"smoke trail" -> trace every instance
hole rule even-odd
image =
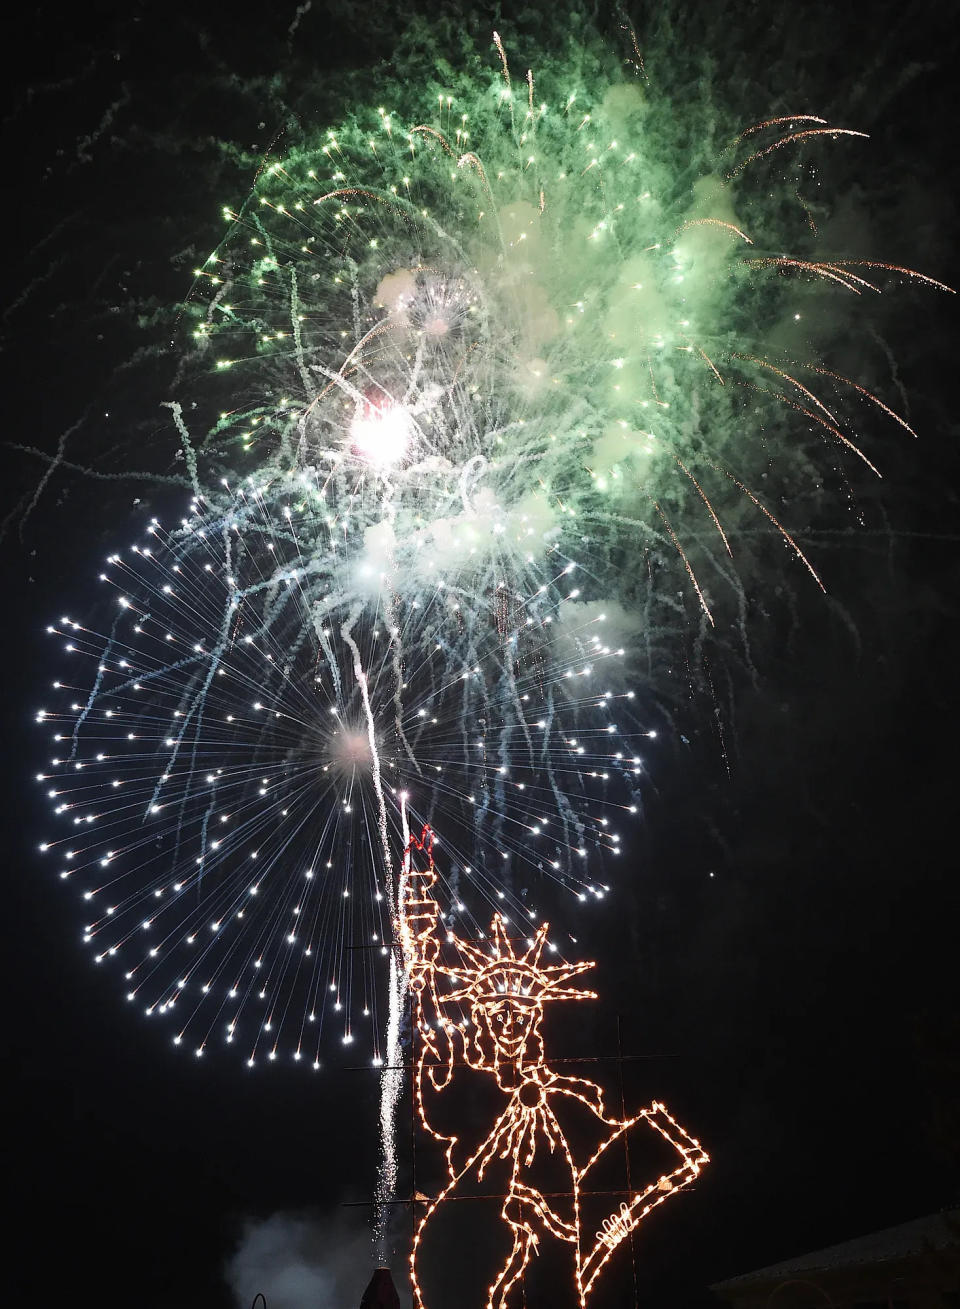
[[[391,951],[388,991],[388,1020],[386,1042],[386,1057],[381,1078],[380,1107],[380,1158],[376,1191],[374,1242],[377,1261],[381,1266],[387,1263],[386,1238],[389,1204],[395,1195],[397,1176],[396,1113],[401,1087],[401,1021],[406,992],[406,973],[395,942]],[[371,775],[377,799],[378,825],[384,862],[384,877],[391,920],[397,920],[398,889],[395,882],[387,828],[387,819],[375,725],[369,694],[367,678],[362,665],[360,650],[351,632],[359,614],[356,608],[341,628],[341,634],[352,652],[355,676],[361,692],[366,720],[371,759]],[[404,829],[406,833],[406,816],[404,810]]]
[[[388,839],[385,799],[382,784],[381,767],[376,735],[376,730],[369,695],[368,681],[363,669],[360,651],[352,635],[352,629],[360,613],[359,607],[354,609],[341,629],[341,634],[352,653],[355,676],[360,690],[366,719],[368,740],[371,754],[371,774],[377,800],[378,814],[378,825],[384,861],[384,878],[390,912],[395,914],[396,904],[394,880],[392,876],[392,858]]]
[[[402,1082],[401,1019],[407,991],[406,972],[395,945],[391,955],[388,1020],[384,1067],[381,1076],[380,1109],[380,1143],[381,1153],[377,1183],[374,1240],[378,1266],[387,1265],[386,1235],[389,1214],[388,1206],[396,1191],[397,1170],[396,1117]]]
[[[401,1019],[407,992],[407,976],[405,962],[399,954],[399,943],[395,943],[391,956],[388,1019],[385,1063],[381,1077],[380,1119],[381,1157],[376,1196],[374,1239],[378,1264],[383,1267],[389,1262],[386,1247],[386,1232],[388,1224],[388,1203],[395,1194],[397,1173],[396,1130],[396,1114],[402,1083]],[[409,850],[410,836],[406,797],[401,794],[401,817],[404,860],[397,895],[398,905],[402,904],[409,867]]]

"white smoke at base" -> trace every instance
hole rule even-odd
[[[338,1309],[342,1305],[357,1304],[370,1274],[369,1243],[361,1208],[328,1217],[277,1213],[265,1219],[247,1219],[236,1250],[228,1261],[224,1273],[237,1309],[248,1309],[257,1294],[262,1292],[270,1309]]]

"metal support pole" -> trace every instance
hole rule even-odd
[[[622,1015],[617,1013],[617,1060],[621,1108],[621,1119],[626,1120],[625,1094],[623,1066],[622,1033]],[[631,1263],[635,1309],[639,1306],[639,1298],[637,1274],[637,1265],[635,1245],[635,1229],[631,1228],[629,1235],[631,1258]],[[624,1131],[623,1136],[627,1189],[632,1192],[632,1186],[629,1141],[629,1133]]]

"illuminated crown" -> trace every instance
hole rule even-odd
[[[457,938],[455,946],[473,967],[444,967],[442,971],[460,987],[440,997],[442,1003],[466,1002],[483,1005],[493,1003],[507,997],[534,1005],[549,1000],[576,1000],[597,998],[595,992],[562,985],[571,978],[593,967],[590,961],[544,966],[540,962],[550,924],[542,924],[523,952],[518,952],[506,934],[502,917],[497,913],[492,920],[490,946],[485,949]]]
[[[518,952],[506,934],[504,922],[500,914],[494,914],[489,942],[484,948],[448,933],[447,938],[469,966],[435,965],[436,969],[450,979],[459,988],[437,997],[439,1003],[491,1004],[506,997],[535,1006],[547,1000],[596,999],[596,992],[563,985],[571,978],[593,967],[593,962],[563,963],[546,967],[540,963],[550,924],[542,924],[533,938],[527,940],[525,950]],[[417,952],[424,942],[437,934],[440,918],[433,891],[437,878],[433,856],[434,834],[429,825],[424,825],[420,839],[412,835],[405,849],[401,883],[399,925],[405,951],[417,963]],[[426,856],[426,867],[417,869],[413,863],[414,852]]]

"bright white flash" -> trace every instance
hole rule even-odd
[[[406,406],[387,403],[380,407],[370,404],[365,405],[354,417],[350,426],[351,442],[356,452],[371,464],[379,468],[387,468],[395,466],[404,458],[410,446],[413,424],[410,412]]]

